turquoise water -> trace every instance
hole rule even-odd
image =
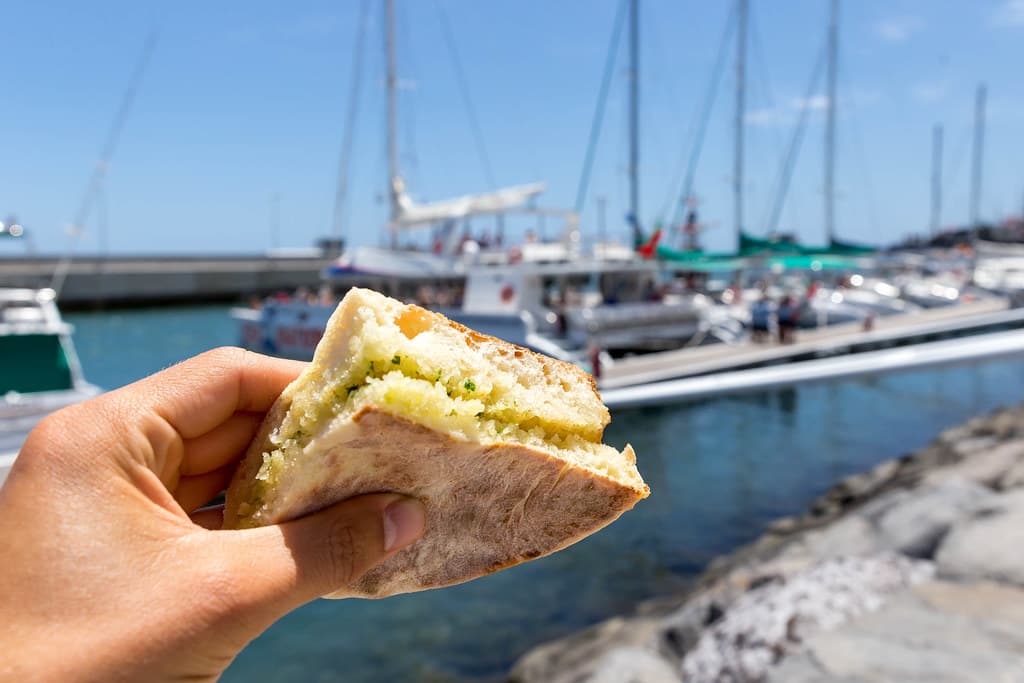
[[[318,601],[292,613],[254,642],[228,670],[224,681],[496,681],[529,646],[560,636],[628,608],[637,601],[678,589],[716,555],[756,538],[772,518],[803,511],[812,499],[842,477],[924,445],[942,429],[980,413],[1024,399],[1024,363],[1001,361],[771,392],[754,396],[716,399],[692,404],[615,413],[605,437],[615,445],[632,442],[653,495],[609,528],[561,553],[458,587],[378,601]],[[88,379],[106,388],[119,386],[208,348],[234,342],[235,330],[223,306],[67,315],[76,326],[76,343]]]

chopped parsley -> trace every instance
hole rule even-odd
[[[397,354],[392,358],[391,363],[394,365],[400,365],[401,363],[401,356]]]
[[[476,391],[476,385],[472,379],[467,379],[463,385],[464,389],[470,392]]]

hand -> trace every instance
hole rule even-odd
[[[293,608],[345,586],[423,533],[424,517],[420,502],[390,494],[364,495],[286,524],[239,531],[220,530],[220,510],[195,511],[223,490],[267,409],[304,364],[219,348],[126,387],[54,413],[33,429],[0,492],[0,675],[6,680],[214,680],[249,641]]]

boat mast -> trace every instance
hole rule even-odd
[[[737,245],[741,244],[741,238],[743,230],[743,190],[744,146],[745,92],[746,52],[748,13],[749,5],[747,0],[737,0],[737,52],[736,75],[735,130],[734,169],[734,209],[737,237]]]
[[[638,171],[639,167],[639,101],[640,97],[639,70],[639,0],[630,0],[630,63],[629,70],[630,92],[629,124],[630,138],[629,161],[630,203],[630,217],[635,244],[640,244],[642,237],[640,226],[639,183]]]
[[[980,219],[980,201],[982,189],[982,177],[983,155],[985,124],[985,115],[987,88],[982,82],[978,87],[976,93],[974,131],[972,171],[970,203],[970,227],[978,227]]]
[[[937,235],[941,228],[942,192],[942,171],[943,137],[944,133],[942,124],[936,124],[933,129],[932,144],[932,167],[931,190],[931,212],[930,227],[932,236]]]
[[[826,236],[830,245],[835,241],[835,198],[834,194],[836,131],[836,104],[838,53],[838,24],[839,0],[831,0],[827,45],[827,94],[828,104],[825,136],[824,203]]]
[[[397,224],[399,215],[398,198],[402,185],[398,162],[397,135],[397,94],[396,55],[394,29],[394,0],[385,0],[385,47],[387,64],[386,69],[387,118],[388,181],[390,204],[390,222],[392,247],[397,247]]]

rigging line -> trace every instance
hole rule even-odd
[[[710,117],[723,75],[726,61],[736,23],[736,6],[731,4],[720,42],[711,76],[708,82],[702,109],[699,112],[696,134],[691,147],[686,169],[686,174],[682,182],[678,202],[672,221],[673,225],[680,223],[683,217],[684,207],[692,195],[696,171],[702,152]]]
[[[669,126],[669,134],[678,134],[680,138],[667,140],[664,144],[660,144],[665,138],[659,138],[659,130],[664,127],[649,125],[645,129],[646,154],[653,149],[657,159],[651,158],[650,165],[654,167],[667,168],[670,164],[668,157],[672,150],[688,145],[693,129],[693,121],[691,126],[683,131],[680,126]],[[671,66],[671,62],[665,49],[666,42],[662,33],[663,26],[654,12],[656,8],[651,4],[645,4],[645,23],[647,39],[643,45],[649,58],[644,62],[654,65]],[[657,69],[649,69],[644,73],[647,77],[645,83],[651,87],[649,92],[655,92],[665,97],[672,112],[681,112],[684,108],[683,101],[677,88],[677,78],[667,78]],[[674,180],[681,172],[682,160],[677,160],[669,177],[670,185],[663,204],[657,214],[656,222],[662,223],[674,197],[672,190],[676,184]],[[650,124],[653,119],[649,114],[646,121]],[[692,118],[696,118],[696,110]]]
[[[962,129],[959,145],[955,148],[957,153],[953,156],[953,162],[949,167],[953,171],[946,176],[943,183],[943,194],[946,195],[959,179],[960,171],[963,169],[967,154],[973,134],[973,127],[966,127]]]
[[[57,265],[50,286],[59,296],[70,266],[75,246],[92,210],[97,194],[100,190],[124,128],[128,116],[148,67],[157,42],[157,31],[153,30],[147,35],[141,55],[131,76],[102,147],[100,158],[94,167],[71,226],[72,233],[66,252]]]
[[[344,229],[346,201],[349,183],[349,173],[362,79],[365,54],[364,46],[366,35],[370,0],[363,0],[360,7],[356,28],[356,36],[354,41],[353,64],[351,75],[351,90],[344,125],[344,130],[339,160],[338,174],[331,234],[338,239],[342,238]]]
[[[578,215],[583,211],[597,144],[599,140],[611,80],[618,51],[618,47],[624,23],[628,0],[620,0],[619,10],[616,16],[609,44],[603,73],[589,135],[582,172],[578,187],[574,209]]]
[[[402,103],[402,110],[406,114],[399,117],[400,135],[404,136],[399,156],[402,175],[406,181],[406,187],[421,187],[421,171],[416,145],[416,135],[418,116],[417,105],[420,85],[425,77],[420,74],[416,51],[415,32],[411,31],[409,24],[410,11],[398,11],[395,16],[397,35],[396,51],[399,47],[404,47],[404,57],[401,61],[402,69],[407,75],[405,79],[396,72],[396,88],[398,95],[404,90],[406,94]],[[405,3],[405,7],[411,7],[411,3]]]
[[[439,17],[445,42],[454,68],[462,100],[466,109],[486,179],[491,188],[497,187],[490,160],[484,142],[484,137],[470,95],[466,77],[455,42],[453,33],[448,16],[440,0],[435,0],[435,4]]]
[[[767,65],[768,63],[764,56],[765,54],[758,27],[755,13],[751,12],[750,17],[751,48],[755,59],[755,66],[760,66],[761,80],[754,80],[755,84],[761,88],[769,109],[775,112],[776,104]],[[774,146],[771,156],[777,158],[781,156],[784,146],[779,128],[770,125],[771,135],[771,141]],[[771,201],[770,196],[766,201]],[[754,137],[755,143],[758,138]]]
[[[777,233],[782,213],[791,183],[796,161],[803,139],[810,110],[811,99],[820,81],[827,53],[825,47],[820,52],[807,88],[805,98],[799,114],[798,120],[785,155],[782,161],[772,194],[773,200],[771,211],[765,224],[769,229],[769,235]]]
[[[847,109],[851,111],[849,118],[849,125],[853,132],[854,142],[854,147],[864,182],[864,189],[867,217],[876,235],[882,240],[881,229],[872,181],[867,161],[866,148],[856,109],[855,97],[849,96],[846,100]],[[838,79],[848,83],[849,79],[844,77],[846,73],[840,62],[838,70]]]

